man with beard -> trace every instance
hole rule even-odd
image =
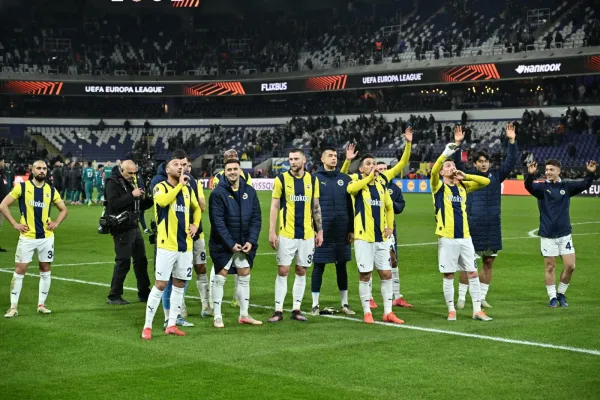
[[[230,159],[224,165],[224,178],[212,192],[209,199],[209,213],[211,225],[211,232],[209,244],[210,254],[213,261],[215,273],[211,280],[213,302],[214,306],[214,328],[224,328],[221,310],[223,295],[223,289],[229,269],[234,265],[239,279],[237,296],[239,300],[240,312],[238,320],[239,324],[259,325],[263,323],[251,317],[248,312],[250,297],[250,273],[258,246],[258,242],[261,226],[261,212],[260,205],[255,189],[240,178],[241,169],[238,159]]]
[[[51,284],[50,267],[54,259],[54,236],[53,232],[67,216],[67,209],[58,192],[54,187],[46,183],[47,167],[45,161],[36,161],[32,166],[33,179],[16,185],[0,205],[0,211],[13,227],[20,232],[20,236],[15,255],[15,269],[10,289],[11,306],[5,315],[6,319],[18,316],[17,308],[25,274],[33,257],[33,253],[37,251],[39,262],[40,276],[37,312],[44,314],[52,313],[45,304]],[[18,200],[21,214],[20,221],[16,221],[12,216],[9,207]],[[52,204],[58,208],[59,214],[56,221],[51,221],[51,214]]]
[[[321,247],[316,248],[314,256],[314,266],[311,279],[312,303],[312,315],[320,315],[319,299],[324,270],[327,263],[335,263],[338,289],[340,294],[342,312],[348,315],[354,315],[348,304],[348,277],[346,263],[351,260],[350,244],[352,243],[354,234],[352,201],[346,189],[351,180],[347,174],[340,172],[337,168],[337,150],[333,147],[325,147],[321,153],[321,159],[323,166],[317,171],[316,176],[319,182],[320,200],[323,222],[323,243]]]

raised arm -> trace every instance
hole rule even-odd
[[[517,162],[518,152],[518,147],[516,141],[516,134],[514,126],[512,124],[508,124],[506,130],[506,135],[508,139],[509,143],[507,149],[507,154],[506,158],[502,164],[500,168],[500,174],[499,179],[501,183],[506,179],[507,179],[513,169],[514,169]]]
[[[371,173],[366,177],[359,180],[356,180],[349,183],[347,187],[347,192],[352,195],[354,196],[356,195],[364,188],[370,183],[374,180],[374,173]]]
[[[158,185],[155,187],[153,197],[156,204],[161,207],[165,207],[171,204],[182,189],[183,185],[179,182],[175,187],[168,191],[164,190],[165,189],[160,187],[163,185]]]
[[[353,143],[349,143],[346,150],[346,158],[340,170],[343,173],[347,175],[351,164],[351,161],[356,157],[358,153],[355,149],[355,144]]]
[[[462,182],[466,189],[468,193],[478,190],[490,184],[490,178],[484,177],[477,175],[465,174]]]
[[[537,171],[537,163],[530,163],[528,166],[528,172],[525,176],[525,180],[524,184],[525,188],[530,194],[539,199],[543,199],[544,195],[544,189],[543,184],[534,182],[535,177],[534,175]]]
[[[592,184],[594,179],[597,166],[596,161],[590,161],[587,165],[587,173],[583,180],[573,181],[568,182],[569,189],[570,193],[570,196],[575,196],[590,188]]]
[[[397,176],[401,174],[402,170],[408,165],[410,158],[412,143],[413,135],[412,131],[412,127],[408,127],[405,132],[405,137],[406,141],[405,146],[402,157],[396,165],[390,169],[383,172],[383,174],[389,182]]]

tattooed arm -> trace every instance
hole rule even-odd
[[[312,206],[312,216],[314,223],[316,234],[315,244],[318,248],[322,245],[323,239],[323,235],[322,216],[321,209],[319,201],[319,198],[313,197]]]

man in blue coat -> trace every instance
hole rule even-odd
[[[483,176],[490,179],[490,184],[482,189],[471,193],[467,199],[467,212],[470,232],[477,255],[484,262],[480,275],[481,305],[486,308],[492,307],[485,299],[492,279],[492,267],[498,253],[502,248],[501,219],[501,194],[502,182],[507,179],[511,171],[515,168],[518,158],[518,149],[516,141],[516,133],[513,125],[509,123],[506,128],[506,135],[508,142],[506,159],[499,168],[490,168],[490,157],[487,151],[478,151],[473,158],[474,168],[465,173]],[[461,272],[460,277],[458,302],[456,307],[460,309],[464,308],[466,295],[469,287],[466,272]],[[455,141],[459,146],[465,136],[461,126],[456,126],[455,131]],[[460,158],[461,151],[457,151],[454,158],[457,170],[463,170],[463,165]]]
[[[413,308],[412,304],[407,303],[400,292],[400,282],[398,266],[398,258],[396,221],[394,219],[393,235],[390,242],[390,257],[392,269],[393,296],[394,300],[392,305],[407,308]],[[384,173],[384,172],[388,170],[388,166],[384,161],[377,162],[376,167],[380,175],[386,183],[386,186],[393,203],[394,214],[397,215],[402,213],[406,204],[401,189],[398,185],[394,184],[392,180],[388,180]]]
[[[537,198],[540,215],[540,223],[538,234],[541,239],[541,253],[544,258],[545,266],[545,283],[550,300],[549,307],[556,308],[559,303],[561,307],[567,307],[568,303],[565,295],[575,268],[575,250],[572,237],[572,229],[569,216],[570,206],[570,198],[590,188],[593,182],[597,166],[596,161],[590,161],[587,165],[587,173],[585,179],[578,181],[562,181],[560,177],[561,163],[557,160],[547,160],[545,168],[546,181],[540,182],[534,182],[537,166],[535,162],[528,164],[528,173],[525,180],[525,188],[532,195]],[[556,288],[555,269],[557,256],[561,257],[565,268],[561,273],[558,288]]]
[[[348,305],[348,278],[346,263],[351,260],[351,253],[350,244],[353,240],[353,216],[352,201],[347,191],[347,186],[351,179],[347,174],[340,172],[337,168],[337,150],[333,147],[327,147],[322,150],[321,160],[324,165],[316,173],[319,183],[324,240],[322,246],[315,249],[314,258],[314,266],[311,279],[311,286],[313,302],[312,307],[312,315],[320,315],[319,299],[325,265],[329,263],[335,263],[336,267],[337,283],[340,295],[342,312],[348,315],[356,314]]]
[[[226,179],[222,179],[209,197],[209,216],[211,224],[211,230],[209,242],[210,255],[214,265],[214,274],[211,278],[211,294],[214,306],[214,327],[223,329],[224,325],[221,310],[224,286],[229,269],[235,266],[238,276],[238,285],[237,294],[240,310],[238,324],[262,325],[262,321],[257,321],[248,314],[250,294],[250,273],[258,246],[258,240],[261,228],[261,212],[259,200],[253,187],[247,184],[245,180],[240,179],[241,169],[239,159],[229,159],[224,166],[224,175]]]

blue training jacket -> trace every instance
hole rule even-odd
[[[490,185],[471,193],[467,197],[467,211],[469,227],[474,247],[476,251],[484,251],[488,250],[497,251],[502,250],[501,212],[501,202],[502,182],[507,179],[510,173],[515,167],[518,157],[518,147],[516,142],[513,144],[508,143],[507,154],[506,158],[499,168],[491,168],[485,175],[474,168],[464,172],[468,174],[484,176],[490,178]],[[457,170],[463,170],[463,164],[460,158],[460,150],[453,155]]]
[[[347,187],[351,179],[347,174],[342,173],[338,170],[328,171],[321,167],[315,174],[319,181],[319,187],[320,195],[319,202],[321,209],[322,216],[323,236],[324,240],[322,246],[315,248],[314,259],[314,263],[325,263],[346,262],[351,260],[351,250],[347,240],[348,234],[354,231],[353,222],[353,212],[352,201],[347,191]]]
[[[572,233],[572,228],[570,222],[569,210],[570,206],[570,198],[590,188],[594,179],[594,174],[588,172],[584,179],[579,181],[539,182],[534,182],[534,176],[527,174],[525,181],[525,189],[532,195],[538,199],[538,206],[540,214],[540,223],[538,235],[545,238],[557,238],[566,236]]]
[[[209,216],[211,224],[211,230],[209,242],[209,252],[214,264],[221,268],[227,264],[233,255],[232,248],[236,243],[243,246],[247,242],[253,244],[252,249],[247,256],[248,261],[251,267],[258,248],[258,242],[262,221],[260,204],[255,189],[240,178],[239,191],[234,191],[227,179],[223,179],[211,193],[209,199]]]
[[[394,214],[398,215],[402,213],[405,207],[406,203],[404,199],[402,191],[400,187],[390,181],[387,186],[388,193],[389,193],[393,203]],[[398,245],[396,223],[394,219],[394,226],[393,235],[394,235],[396,250]]]

